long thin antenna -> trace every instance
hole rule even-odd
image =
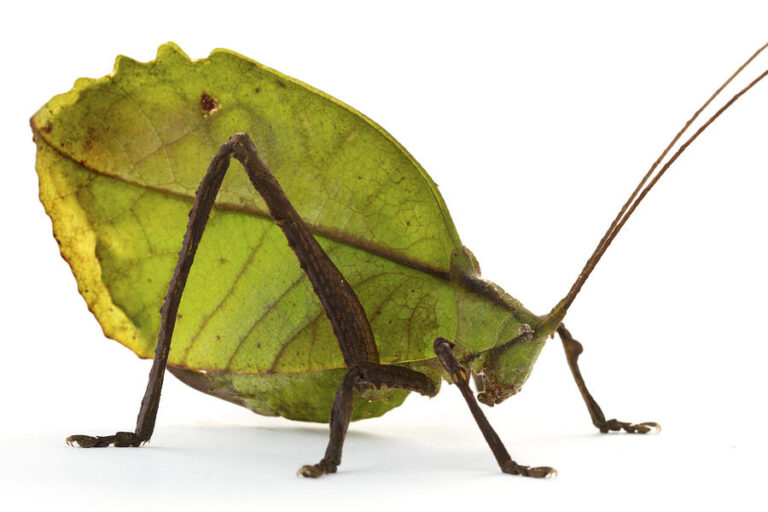
[[[732,74],[693,115],[684,125],[662,152],[650,168],[623,206],[598,244],[566,296],[555,308],[553,314],[561,318],[568,309],[591,273],[617,234],[643,199],[668,169],[696,138],[741,96],[768,75],[768,69],[737,93],[684,142],[680,147],[661,168],[657,174],[648,182],[650,178],[670,151],[692,124],[720,93],[726,87],[761,53],[768,47],[768,42],[761,47]]]

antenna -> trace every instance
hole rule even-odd
[[[669,168],[697,137],[737,100],[755,85],[768,75],[768,70],[765,71],[737,93],[716,112],[684,142],[654,176],[654,172],[691,125],[719,94],[726,87],[762,52],[768,47],[767,43],[761,47],[732,74],[693,115],[684,125],[662,152],[650,168],[623,206],[598,244],[566,296],[553,310],[551,314],[559,318],[563,317],[591,273],[618,233],[643,199]]]

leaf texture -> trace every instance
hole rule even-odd
[[[41,200],[52,219],[57,240],[78,281],[79,290],[107,334],[143,357],[152,357],[160,318],[159,312],[177,257],[194,193],[213,154],[234,132],[247,131],[295,207],[358,295],[371,324],[383,363],[417,363],[432,360],[431,341],[439,335],[462,340],[468,350],[487,349],[517,331],[520,314],[510,316],[510,307],[457,286],[450,277],[463,248],[443,201],[430,177],[392,137],[367,118],[325,94],[230,51],[216,50],[208,58],[193,62],[171,42],[160,47],[156,61],[144,64],[119,56],[112,74],[101,79],[78,79],[72,91],[54,98],[31,119],[37,145]],[[238,164],[231,165],[198,252],[180,308],[169,361],[178,377],[199,389],[245,405],[262,414],[279,414],[297,419],[325,421],[344,365],[328,320],[288,245]],[[354,418],[378,415],[403,401],[405,394],[388,392],[357,405]]]

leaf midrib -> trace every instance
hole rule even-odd
[[[349,238],[343,231],[323,228],[305,220],[308,229],[315,235],[320,236],[334,242],[348,246],[391,261],[424,273],[445,281],[451,282],[449,272],[426,263],[407,258],[383,246],[366,242],[358,238]],[[137,182],[123,177],[105,173],[91,166],[85,161],[76,160],[61,148],[51,142],[37,126],[32,118],[30,122],[34,135],[61,156],[77,164],[92,173],[122,182],[131,186],[190,201],[194,200],[193,196],[178,192]],[[269,214],[253,207],[223,202],[217,202],[213,205],[215,210],[228,211],[249,215],[255,217],[272,220]]]

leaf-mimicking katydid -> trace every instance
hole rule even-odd
[[[768,74],[764,71],[689,134],[689,127],[720,93],[767,45],[757,50],[693,116],[655,162],[616,217],[566,296],[545,315],[535,315],[497,286],[481,279],[474,255],[462,245],[443,200],[429,176],[391,136],[368,118],[324,93],[234,53],[218,49],[206,59],[192,61],[171,43],[161,46],[156,61],[144,64],[119,56],[112,74],[101,79],[79,79],[71,91],[53,98],[32,117],[41,196],[63,254],[75,274],[79,289],[106,334],[153,363],[135,430],[104,436],[72,435],[66,441],[85,447],[140,446],[151,438],[166,369],[191,387],[267,415],[330,423],[330,441],[321,462],[300,467],[299,474],[310,478],[337,471],[349,421],[378,416],[401,404],[411,390],[433,397],[444,379],[457,386],[503,472],[532,477],[551,476],[553,468],[523,466],[512,459],[477,403],[496,405],[520,390],[546,340],[558,333],[572,373],[593,422],[601,432],[647,433],[659,425],[607,419],[586,387],[577,363],[582,348],[562,323],[566,312],[609,245],[643,198],[676,159],[728,107]],[[233,157],[246,172],[226,173]]]

